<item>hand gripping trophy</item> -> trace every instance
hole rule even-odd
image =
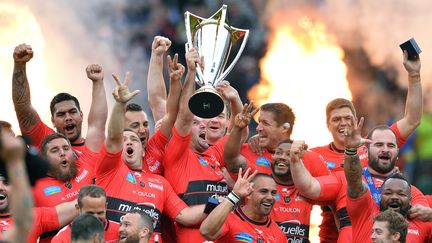
[[[189,108],[194,115],[203,118],[213,118],[220,114],[224,108],[224,103],[222,98],[214,87],[226,77],[233,68],[235,64],[239,59],[245,47],[249,34],[249,30],[234,28],[227,23],[226,18],[227,6],[223,5],[214,15],[207,19],[199,17],[189,12],[185,12],[185,22],[187,41],[186,48],[193,47],[197,49],[200,56],[204,57],[204,69],[197,67],[196,81],[200,87],[189,100]],[[238,52],[226,69],[227,63],[230,58],[230,53],[233,45],[241,41],[241,45]]]

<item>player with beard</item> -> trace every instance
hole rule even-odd
[[[391,209],[386,209],[388,210],[383,211],[374,217],[373,221],[372,232],[371,238],[373,243],[406,243],[406,237],[408,229],[408,224],[405,218],[399,213],[395,212]]]
[[[120,225],[119,232],[119,243],[148,243],[154,231],[153,224],[151,218],[146,214],[141,211],[137,210],[132,210],[124,216]]]
[[[288,240],[298,242],[308,242],[310,218],[310,213],[312,209],[313,203],[299,194],[293,182],[289,164],[290,153],[292,141],[282,141],[276,148],[273,155],[271,164],[272,168],[272,176],[277,184],[277,189],[276,202],[271,215],[285,234]],[[252,104],[246,104],[242,112],[235,117],[234,126],[225,147],[224,152],[241,159],[240,163],[242,168],[248,167],[254,170],[258,170],[260,166],[253,163],[247,163],[245,158],[240,155],[240,147],[242,143],[240,137],[242,130],[248,126],[250,120],[257,111],[252,109]],[[306,167],[316,176],[328,175],[329,173],[326,166],[322,160],[315,160],[319,156],[312,152],[303,151]],[[234,146],[234,139],[238,143]],[[295,142],[294,147],[299,146]]]
[[[148,214],[154,221],[156,233],[153,235],[161,240],[160,228],[163,213],[179,224],[190,225],[194,225],[200,223],[205,216],[203,212],[204,206],[189,207],[176,195],[171,186],[166,179],[158,175],[147,172],[143,170],[142,152],[142,144],[137,134],[130,130],[124,128],[124,116],[126,103],[140,92],[137,90],[131,93],[128,89],[129,75],[127,72],[124,83],[120,83],[117,77],[113,75],[117,85],[113,95],[116,100],[109,123],[108,134],[105,144],[102,148],[100,153],[101,155],[96,167],[96,183],[107,191],[108,201],[107,218],[116,222],[120,222],[125,213],[133,209],[138,209]]]
[[[396,137],[390,129],[373,129],[369,135],[370,140],[365,142],[368,144],[370,171],[376,171],[383,174],[386,173],[387,177],[380,188],[380,194],[377,188],[368,186],[362,179],[362,168],[357,151],[360,144],[364,142],[361,137],[361,130],[363,123],[363,118],[361,118],[359,124],[355,124],[347,126],[344,131],[345,141],[345,155],[344,166],[345,176],[347,183],[347,209],[352,222],[352,237],[355,242],[370,242],[370,234],[372,227],[372,219],[378,213],[389,208],[407,217],[411,206],[411,187],[407,180],[401,175],[397,173],[393,173],[392,165],[398,152]],[[432,223],[427,223],[417,220],[413,220],[408,218],[409,228],[407,238],[407,242],[429,242],[432,238]],[[367,183],[372,184],[368,178]],[[370,189],[371,193],[367,193]]]
[[[48,176],[37,181],[36,185],[33,188],[33,194],[35,202],[35,206],[39,207],[46,206],[50,207],[55,206],[61,203],[71,201],[77,198],[79,190],[82,187],[93,183],[95,175],[94,164],[86,161],[81,157],[76,158],[69,141],[64,134],[54,133],[49,135],[43,140],[41,145],[42,149],[41,153],[50,163],[51,166],[48,172]]]
[[[344,139],[343,132],[346,126],[357,121],[356,111],[351,101],[342,98],[338,98],[329,102],[326,108],[326,120],[327,128],[331,133],[333,140],[330,144],[313,148],[311,150],[320,154],[323,156],[330,171],[343,171],[342,165],[344,158],[343,152],[344,148]],[[413,60],[409,60],[406,52],[403,56],[403,64],[408,75],[408,91],[406,101],[406,109],[403,118],[392,125],[391,128],[398,137],[398,147],[402,147],[405,143],[407,139],[417,127],[420,123],[422,112],[422,91],[420,75],[421,64],[420,59]],[[323,211],[323,220],[320,226],[320,238],[321,242],[336,242],[338,235],[333,213],[329,207],[322,207]],[[358,151],[359,156],[363,166],[367,166],[367,149],[363,145]],[[342,217],[346,217],[346,209],[342,209],[337,215]],[[335,205],[331,205],[334,212],[335,210]],[[343,225],[349,225],[349,222],[345,222]],[[341,225],[338,226],[339,230]]]
[[[107,117],[107,107],[106,96],[103,81],[103,72],[102,67],[96,64],[91,64],[86,69],[87,76],[92,82],[92,100],[88,120],[88,126],[86,140],[81,133],[83,116],[78,99],[68,93],[58,93],[52,100],[50,106],[51,116],[51,120],[58,133],[64,134],[70,141],[77,156],[90,163],[94,163],[97,158],[97,154],[105,138],[105,125]],[[29,45],[21,44],[16,47],[13,54],[14,62],[14,66],[12,82],[12,95],[16,113],[22,134],[29,136],[35,146],[39,147],[43,139],[48,135],[55,132],[43,123],[37,112],[32,105],[30,95],[30,87],[27,79],[26,68],[26,63],[32,59],[33,55],[32,49]]]
[[[247,169],[243,176],[240,168],[237,180],[232,191],[225,200],[222,201],[209,215],[203,222],[200,227],[201,234],[208,240],[217,240],[214,242],[269,242],[273,243],[280,242],[288,242],[284,234],[270,216],[269,216],[276,201],[277,194],[276,183],[270,175],[255,172],[249,176],[251,169]],[[246,202],[242,205],[237,206],[237,204],[242,198],[247,198]]]
[[[89,214],[95,216],[103,224],[102,235],[106,243],[113,242],[117,242],[119,238],[118,235],[119,224],[115,222],[106,219],[106,215],[107,199],[105,191],[100,187],[96,185],[88,185],[80,189],[79,193],[75,207],[79,210],[80,215]],[[54,238],[52,238],[51,243],[66,243],[71,242],[71,225],[68,225],[60,230]]]
[[[347,201],[346,188],[347,183],[344,171],[336,171],[329,176],[317,177],[312,177],[300,159],[292,159],[290,164],[294,183],[301,194],[310,199],[320,201],[335,201],[336,211],[339,218],[341,226],[338,241],[343,242],[349,241],[352,234],[350,225],[346,223],[351,221],[346,212]],[[381,193],[381,186],[386,177],[395,172],[394,164],[397,158],[398,151],[396,135],[389,127],[385,126],[379,126],[371,130],[367,140],[358,140],[357,147],[366,141],[371,144],[367,144],[369,158],[368,165],[361,170],[360,176],[367,185],[378,206]],[[424,196],[416,187],[412,186],[412,204],[414,205],[410,212],[411,217],[421,219],[422,212],[429,212],[430,209]],[[362,150],[359,146],[357,150]]]
[[[9,242],[37,242],[40,235],[45,232],[58,229],[70,222],[77,216],[77,212],[74,206],[74,202],[69,202],[53,207],[40,207],[32,208],[33,204],[30,187],[24,161],[26,148],[22,139],[16,138],[12,132],[0,127],[0,145],[0,158],[4,161],[9,174],[10,182],[2,175],[0,175],[0,233],[0,238]],[[11,194],[12,199],[8,198]]]

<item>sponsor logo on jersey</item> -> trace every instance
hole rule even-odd
[[[269,167],[270,167],[271,162],[265,157],[260,157],[256,159],[256,165],[260,166]]]
[[[206,166],[208,165],[208,162],[202,158],[200,156],[198,159],[201,164],[201,165]]]
[[[88,170],[84,169],[81,174],[76,177],[75,176],[75,181],[79,183],[82,179],[83,179],[89,174]]]
[[[137,183],[134,175],[131,174],[133,173],[128,172],[127,177],[126,175],[126,180],[131,183],[135,184]]]
[[[161,185],[150,182],[148,182],[148,186],[149,184],[150,188],[154,188],[159,190],[162,191],[163,191],[163,186]]]
[[[235,238],[237,241],[242,242],[252,243],[254,238],[253,237],[253,236],[245,232],[238,232],[240,233],[236,233]]]
[[[334,169],[336,167],[336,163],[331,161],[327,161],[325,162],[328,168],[330,169]]]
[[[56,194],[61,192],[62,191],[60,186],[50,186],[48,187],[47,187],[43,189],[45,196],[48,196]]]
[[[287,236],[288,242],[296,242],[300,243],[305,242],[310,242],[308,241],[309,231],[309,225],[301,224],[299,220],[290,220],[279,223],[277,223],[284,234]]]

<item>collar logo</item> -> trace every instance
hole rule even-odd
[[[126,177],[126,180],[131,183],[134,184],[136,184],[137,183],[134,175],[130,172],[129,171]]]

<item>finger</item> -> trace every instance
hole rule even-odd
[[[129,96],[129,101],[131,99],[140,93],[140,90],[136,90],[132,92]]]
[[[247,178],[251,170],[251,168],[248,168],[245,173],[244,172],[243,178]]]
[[[358,124],[357,128],[360,130],[362,129],[364,122],[364,117],[361,117]]]
[[[259,110],[259,108],[254,109],[251,113],[251,116],[254,116]]]
[[[169,55],[167,55],[167,63],[170,71],[171,70],[173,69],[173,63],[171,59],[171,56]]]
[[[177,67],[178,65],[178,55],[176,52],[174,56],[174,60],[173,63],[174,61],[174,66]]]
[[[119,80],[119,79],[116,74],[113,73],[112,76],[115,81],[117,86],[121,86],[121,84]]]
[[[258,172],[258,170],[255,170],[246,180],[249,182],[253,179]],[[253,183],[250,184],[253,185]]]
[[[408,53],[405,49],[403,52],[403,61],[406,62],[408,61]]]
[[[127,86],[128,86],[129,81],[130,77],[130,72],[128,72],[130,71],[126,72],[125,80],[124,81],[124,85]]]
[[[240,166],[238,176],[237,182],[241,177],[242,179],[242,169]]]

